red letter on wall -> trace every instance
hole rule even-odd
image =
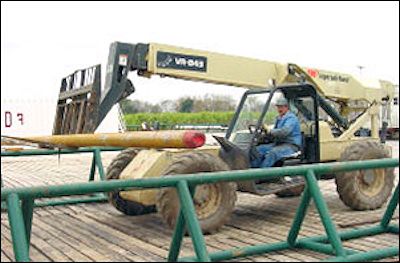
[[[20,121],[21,125],[23,125],[23,113],[17,113],[18,120]]]
[[[11,112],[7,111],[5,111],[5,127],[8,128],[12,126],[12,116]]]

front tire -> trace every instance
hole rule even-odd
[[[120,197],[119,191],[113,191],[108,193],[109,201],[117,210],[127,215],[133,216],[142,215],[155,212],[156,210],[154,205],[148,206],[143,205],[137,202],[131,201],[126,200]],[[122,172],[131,161],[137,156],[138,150],[134,148],[129,148],[120,152],[108,167],[106,176],[107,180],[114,180],[119,179]]]
[[[197,185],[194,199],[194,203],[201,228],[204,234],[210,234],[214,233],[227,222],[231,215],[237,198],[236,193],[236,183],[230,182],[222,182],[220,183]],[[218,157],[207,153],[197,152],[191,152],[180,156],[164,171],[164,176],[184,174],[192,174],[202,172],[209,172],[229,170],[229,167]],[[158,193],[156,201],[156,206],[159,213],[170,228],[174,228],[180,208],[179,198],[175,188],[162,188]]]
[[[387,200],[391,194],[394,183],[394,169],[390,168],[384,169],[360,170],[342,173],[337,174],[335,180],[340,198],[346,205],[355,210],[372,210],[381,207]],[[357,142],[346,148],[339,161],[347,161],[388,158],[391,156],[384,150],[383,146],[375,142],[369,141],[364,142]]]

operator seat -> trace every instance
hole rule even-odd
[[[302,144],[301,148],[297,151],[294,153],[284,157],[278,161],[273,165],[274,167],[289,166],[297,165],[298,164],[303,163],[303,162],[306,158],[305,154],[306,142],[306,137],[304,133],[305,132],[301,132]]]

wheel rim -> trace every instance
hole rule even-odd
[[[362,193],[370,197],[371,197],[375,196],[379,194],[383,188],[385,183],[385,170],[383,169],[371,169],[369,170],[363,170],[359,172],[358,180],[359,186],[360,189]]]
[[[221,203],[222,199],[220,192],[220,187],[216,184],[208,184],[204,185],[196,186],[196,192],[194,198],[194,202],[196,210],[197,215],[200,220],[207,218],[216,212]]]

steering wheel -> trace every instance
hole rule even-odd
[[[268,127],[266,124],[263,124],[257,132],[256,125],[252,124],[248,125],[248,127],[250,134],[258,133],[258,135],[257,137],[259,138],[260,142],[265,141],[266,138],[269,138],[268,141],[270,140],[269,136],[268,135],[269,128]]]
[[[269,131],[269,129],[267,125],[265,124],[264,123],[261,127],[261,134],[267,135]]]
[[[260,132],[260,134],[264,134],[264,135],[268,134],[269,129],[267,125],[265,124],[264,123],[261,127]],[[250,134],[254,134],[256,131],[256,125],[252,124],[250,124],[249,123],[248,128],[250,132]]]

